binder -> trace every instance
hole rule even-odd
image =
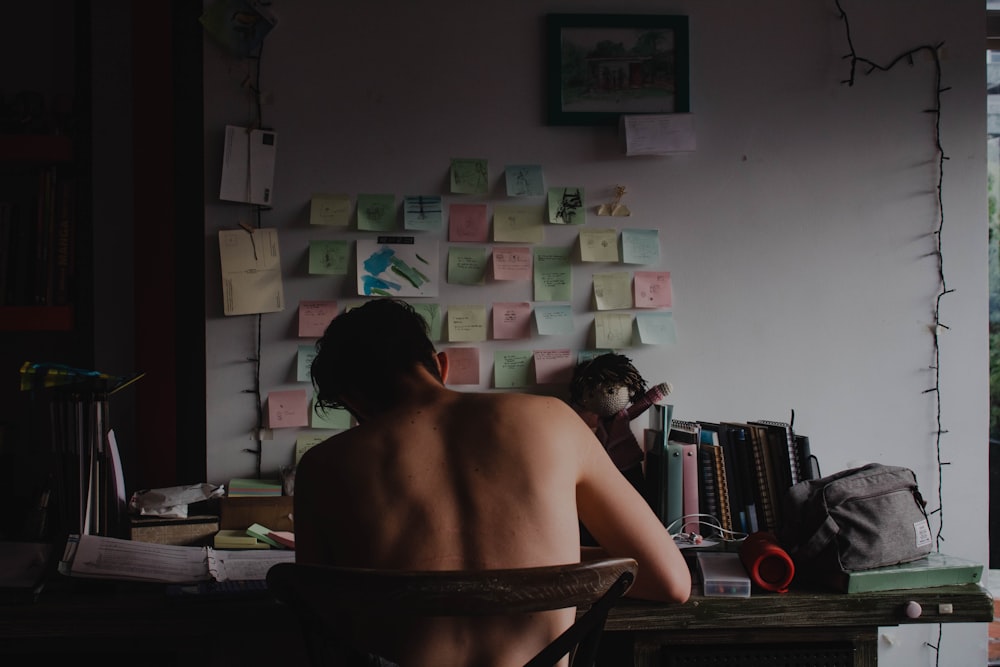
[[[698,443],[685,443],[681,445],[682,451],[682,474],[683,478],[682,487],[683,498],[682,503],[682,512],[685,519],[682,524],[681,532],[699,532],[700,521],[698,517],[700,506],[699,498],[700,478],[698,455]]]
[[[668,441],[666,445],[665,470],[662,493],[665,499],[664,525],[669,527],[676,522],[671,531],[674,535],[680,531],[680,519],[683,513],[683,449],[682,444]]]
[[[648,503],[663,525],[668,525],[667,516],[666,482],[667,472],[667,454],[666,450],[667,436],[672,425],[673,404],[653,404],[648,411],[648,427],[644,429],[645,467],[644,495]]]
[[[668,439],[668,454],[672,445],[680,449],[680,480],[676,488],[668,487],[668,523],[687,515],[698,515],[698,481],[697,446],[700,440],[700,427],[697,422],[673,419]],[[695,518],[691,521],[684,521],[677,529],[682,532],[698,532],[699,521]],[[679,494],[679,507],[676,514],[672,511],[677,505],[671,505],[671,497],[675,497]],[[672,457],[668,462],[668,484],[673,484],[669,467]]]

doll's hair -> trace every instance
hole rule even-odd
[[[605,353],[577,365],[574,370],[570,385],[570,398],[572,403],[579,404],[583,402],[585,394],[597,387],[613,385],[622,385],[628,388],[630,402],[634,402],[643,395],[647,388],[646,382],[633,365],[628,357],[613,353]]]

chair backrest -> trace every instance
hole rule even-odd
[[[557,663],[568,653],[573,667],[591,667],[596,658],[598,644],[609,612],[631,586],[637,569],[636,560],[629,558],[610,558],[573,564],[513,569],[470,571],[393,571],[288,563],[276,564],[267,573],[267,585],[273,596],[290,607],[299,618],[310,659],[315,665],[327,664],[332,653],[350,649],[331,645],[338,629],[329,627],[327,619],[337,615],[351,617],[389,613],[404,616],[460,616],[519,614],[578,607],[575,623],[527,663],[526,667],[548,667]]]

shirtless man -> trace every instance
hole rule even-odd
[[[684,602],[690,594],[690,572],[674,541],[633,486],[621,475],[589,428],[570,406],[557,398],[516,393],[457,392],[443,385],[448,372],[447,354],[436,352],[422,317],[403,301],[375,299],[334,319],[319,342],[311,370],[319,406],[347,408],[359,424],[308,450],[297,467],[294,506],[297,562],[394,569],[489,569],[562,564],[605,555],[636,558],[640,567],[629,596],[659,601]],[[406,666],[485,665],[522,665],[569,624],[574,614],[571,610],[538,614],[529,620],[436,619],[406,636],[399,624],[383,625],[364,649]],[[602,547],[581,550],[579,521],[583,523]]]

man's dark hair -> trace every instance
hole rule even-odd
[[[435,358],[436,350],[429,336],[427,322],[408,302],[390,298],[378,298],[343,313],[332,320],[316,344],[317,351],[309,372],[316,391],[316,408],[344,408],[343,396],[356,396],[367,402],[376,401],[391,405],[397,400],[397,376],[411,372],[418,365],[422,365],[441,380]]]

